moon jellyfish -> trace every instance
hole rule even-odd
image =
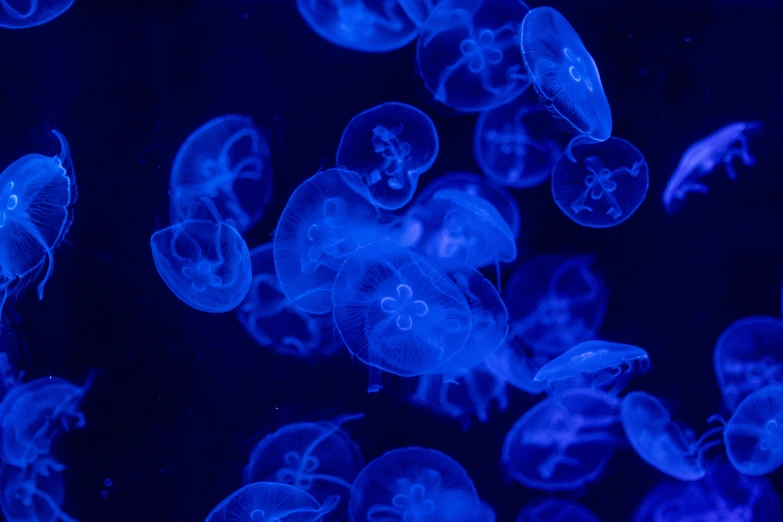
[[[739,405],[730,419],[723,433],[728,459],[739,472],[748,475],[762,475],[773,472],[783,464],[783,386],[773,385],[761,389],[747,396]]]
[[[22,468],[5,464],[0,465],[0,508],[6,520],[12,522],[41,522],[46,521],[77,522],[74,518],[63,512],[61,507],[64,502],[64,483],[62,471],[66,469],[64,465],[50,459],[42,459]]]
[[[740,319],[728,327],[721,335],[716,344],[714,352],[714,366],[719,387],[723,395],[724,403],[733,412],[742,400],[750,394],[768,385],[775,384],[783,384],[783,321],[778,318],[760,316]]]
[[[174,224],[187,219],[207,219],[211,217],[203,204],[203,198],[210,199],[221,219],[243,234],[259,221],[272,194],[272,176],[269,147],[262,134],[249,117],[236,115],[224,115],[209,121],[191,133],[180,148],[174,160],[170,178],[170,204],[171,222]]]
[[[517,517],[515,522],[550,522],[554,521],[563,522],[599,522],[597,518],[586,508],[580,504],[566,499],[552,498],[534,502],[524,507]]]
[[[561,156],[553,168],[551,186],[554,200],[563,213],[576,223],[589,228],[603,228],[615,226],[628,219],[642,203],[645,198],[649,185],[649,170],[644,157],[638,149],[624,139],[613,137],[600,143],[581,142],[574,144],[572,148]]]
[[[622,401],[621,412],[622,422],[628,441],[642,459],[660,471],[674,478],[686,481],[694,481],[702,478],[706,475],[704,453],[722,441],[708,439],[723,432],[723,426],[706,431],[698,440],[690,430],[682,430],[671,418],[669,413],[657,398],[645,392],[631,392]],[[710,420],[718,418],[711,416]]]
[[[403,103],[387,102],[360,113],[351,120],[343,132],[336,156],[336,164],[357,173],[359,178],[345,178],[356,180],[351,185],[358,192],[365,195],[370,202],[383,209],[396,210],[409,203],[417,187],[419,177],[431,167],[437,156],[439,148],[438,135],[432,120],[419,109]]]
[[[586,389],[570,389],[557,398],[545,399],[529,410],[516,422],[506,436],[502,452],[502,461],[509,475],[527,487],[543,490],[570,490],[579,488],[591,482],[599,476],[622,439],[620,431],[620,402],[616,397]]]
[[[602,280],[591,266],[594,260],[593,256],[587,255],[568,257],[560,255],[543,255],[534,258],[518,267],[507,281],[504,291],[506,305],[509,313],[511,335],[517,337],[537,353],[542,354],[558,355],[579,343],[594,338],[604,319],[608,297]]]
[[[597,66],[574,29],[560,13],[551,7],[537,7],[529,12],[523,21],[521,31],[521,49],[525,65],[532,84],[548,108],[571,124],[584,137],[600,142],[610,138],[612,127],[611,110],[601,82]]]
[[[204,312],[217,313],[227,312],[237,307],[248,293],[252,278],[249,249],[237,230],[226,223],[202,220],[187,220],[161,230],[153,234],[150,241],[153,258],[159,275],[174,294],[187,305]]]
[[[663,201],[666,211],[670,214],[674,213],[689,192],[708,193],[708,187],[698,181],[715,169],[718,164],[722,164],[729,178],[733,181],[737,176],[733,164],[736,157],[746,166],[751,166],[755,164],[755,158],[749,153],[747,134],[759,131],[764,124],[757,122],[738,122],[727,125],[709,136],[691,145],[684,154],[666,186],[663,195]]]
[[[371,53],[380,53],[392,51],[404,47],[415,39],[418,34],[417,27],[408,17],[396,0],[297,0],[296,5],[300,14],[309,27],[322,38],[335,45],[356,51]]]
[[[505,343],[497,350],[488,356],[484,362],[486,367],[502,381],[510,384],[523,392],[534,395],[544,392],[548,389],[547,383],[533,380],[535,375],[550,359],[545,356],[535,353],[516,338],[508,337]]]
[[[433,9],[423,26],[417,46],[417,64],[425,85],[437,101],[464,112],[478,112],[503,105],[515,98],[529,86],[529,80],[522,67],[517,38],[520,23],[528,11],[528,7],[520,0],[444,0]]]
[[[471,316],[470,308],[460,289],[438,268],[425,258],[411,251],[388,242],[375,242],[357,249],[344,263],[334,282],[333,294],[335,323],[348,349],[364,363],[394,374],[407,377],[424,374],[442,365],[463,348],[470,334]]]
[[[474,522],[479,513],[479,499],[473,483],[462,466],[450,457],[438,451],[415,447],[391,450],[369,463],[361,472],[353,484],[350,502],[350,513],[353,521],[378,522],[392,520],[427,522]]]
[[[319,504],[311,495],[304,491],[288,484],[265,482],[256,482],[245,486],[235,491],[218,504],[207,517],[205,522],[243,522],[247,521],[272,522],[320,522],[323,516],[333,511],[339,503],[339,498],[335,496],[329,497],[323,504]]]
[[[4,0],[0,2],[0,27],[11,29],[17,29],[33,27],[47,23],[67,11],[73,4],[75,0]]]

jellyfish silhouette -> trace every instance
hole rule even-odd
[[[598,522],[598,519],[586,508],[580,504],[566,499],[551,498],[535,502],[525,506],[516,518],[516,522],[549,522],[553,521],[572,522]]]
[[[218,504],[206,518],[204,522],[242,522],[246,521],[273,522],[320,522],[323,516],[334,510],[339,502],[339,497],[333,496],[328,498],[323,504],[319,504],[311,495],[300,489],[288,484],[267,482],[256,482],[245,486],[235,491]]]
[[[78,521],[63,511],[61,506],[64,502],[64,483],[62,472],[66,466],[51,459],[44,458],[23,467],[18,467],[7,464],[0,464],[0,509],[8,522],[40,522],[47,521],[76,522]]]
[[[748,475],[764,475],[778,469],[783,463],[783,386],[773,385],[761,389],[747,396],[739,405],[729,420],[723,433],[728,459],[739,472]]]
[[[75,0],[2,0],[0,3],[0,27],[15,29],[28,28],[44,24],[59,16],[68,10],[73,4]]]

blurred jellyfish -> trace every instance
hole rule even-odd
[[[237,230],[227,224],[203,220],[187,220],[156,232],[152,236],[150,241],[154,262],[160,276],[172,292],[184,303],[198,310],[213,313],[227,312],[237,307],[248,293],[252,278],[249,249]]]
[[[443,0],[398,0],[399,4],[417,27],[423,26],[434,7]]]
[[[369,463],[360,473],[353,485],[350,502],[350,513],[353,521],[378,522],[392,520],[427,522],[474,522],[479,513],[479,500],[473,483],[462,466],[450,457],[438,451],[415,447],[391,450]]]
[[[534,502],[525,506],[516,518],[516,522],[550,522],[554,521],[563,522],[599,522],[597,518],[586,508],[580,504],[566,499],[552,498]]]
[[[415,39],[418,34],[416,26],[408,17],[396,0],[297,0],[296,4],[300,14],[309,27],[322,38],[335,45],[357,51],[372,53],[380,53],[392,51],[404,47]]]
[[[11,320],[4,312],[0,318],[0,402],[6,394],[20,382],[21,375],[17,372],[16,367],[19,350],[19,341],[15,329]]]
[[[509,313],[511,335],[519,338],[537,353],[557,355],[583,341],[594,338],[604,319],[607,305],[607,292],[600,277],[590,268],[595,257],[587,255],[567,257],[560,255],[543,255],[534,258],[518,267],[507,281],[504,291],[506,305]]]
[[[64,502],[64,483],[62,472],[66,466],[50,459],[42,459],[23,467],[18,467],[6,464],[0,464],[0,509],[8,522],[42,522],[46,521],[77,522],[74,518],[63,512],[61,507]]]
[[[760,131],[763,125],[760,121],[755,122],[738,122],[727,125],[709,136],[691,145],[684,154],[666,186],[663,195],[663,201],[666,211],[670,214],[674,213],[689,192],[708,193],[708,188],[698,180],[710,173],[720,162],[731,180],[737,179],[733,165],[734,158],[739,158],[745,166],[751,166],[755,164],[755,159],[748,150],[747,134]]]
[[[349,350],[364,363],[401,376],[416,376],[432,371],[447,361],[464,347],[471,329],[471,315],[470,308],[462,292],[439,268],[423,257],[411,251],[388,242],[375,242],[359,248],[346,260],[335,279],[333,292],[335,324]]]
[[[728,459],[739,472],[748,475],[761,475],[770,473],[783,465],[783,386],[773,385],[761,389],[747,396],[739,405],[727,424],[723,433]]]
[[[431,119],[417,108],[402,103],[387,102],[367,110],[353,117],[343,132],[337,152],[336,165],[358,173],[358,178],[345,178],[357,180],[351,186],[378,207],[389,210],[396,210],[409,203],[417,187],[419,176],[431,168],[438,154],[439,142],[437,132]]]
[[[235,491],[218,504],[207,517],[205,522],[243,522],[247,521],[314,522],[320,522],[323,516],[333,511],[339,503],[339,497],[334,496],[327,498],[323,504],[319,504],[311,495],[304,491],[288,484],[265,482],[256,482],[245,486]]]
[[[734,411],[743,399],[752,393],[768,385],[775,384],[783,384],[783,320],[771,317],[758,316],[740,319],[732,324],[722,333],[716,344],[714,352],[714,366],[718,383],[725,403],[729,410]]]
[[[644,156],[637,148],[624,139],[613,137],[599,143],[581,142],[574,145],[569,152],[562,154],[553,168],[551,186],[554,200],[563,213],[578,224],[592,228],[603,228],[615,226],[628,219],[642,203],[645,198],[649,185],[649,171]]]
[[[517,40],[520,23],[529,9],[521,0],[444,0],[433,9],[423,26],[417,46],[417,64],[425,85],[437,101],[464,112],[478,112],[503,105],[514,99],[528,87],[529,81],[523,69]]]
[[[479,513],[476,519],[476,522],[496,522],[497,518],[495,511],[492,505],[480,498],[480,504]]]
[[[517,338],[508,337],[503,345],[497,350],[488,356],[484,362],[486,367],[502,381],[509,383],[516,388],[529,394],[538,394],[548,390],[548,383],[533,380],[535,375],[551,358],[535,353]]]
[[[4,0],[0,2],[0,27],[12,29],[28,28],[44,24],[59,16],[69,9],[75,0]]]
[[[620,424],[620,402],[616,397],[586,389],[573,389],[565,391],[560,397],[546,399],[527,411],[513,426],[506,436],[502,452],[502,461],[509,475],[527,487],[543,490],[570,490],[579,488],[595,480],[601,473],[622,439]]]
[[[210,219],[211,211],[203,205],[203,198],[210,199],[221,219],[241,233],[244,233],[260,220],[272,194],[272,176],[269,148],[262,134],[249,117],[236,115],[224,115],[209,121],[191,133],[179,149],[172,168],[170,180],[170,209],[172,225],[187,219]]]

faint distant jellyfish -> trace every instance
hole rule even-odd
[[[424,374],[442,365],[462,349],[467,341],[471,327],[471,314],[469,305],[459,288],[436,266],[425,258],[411,251],[388,242],[376,242],[361,247],[346,259],[334,282],[333,297],[335,324],[347,348],[364,363],[394,374],[408,377]]]
[[[369,463],[361,472],[353,484],[350,502],[350,512],[352,521],[383,522],[393,520],[424,522],[474,522],[479,513],[479,500],[473,483],[462,466],[450,457],[438,451],[415,447],[391,450]]]
[[[559,12],[550,7],[539,7],[530,11],[524,19],[521,30],[521,50],[530,80],[547,107],[567,121],[579,132],[581,137],[600,142],[607,140],[611,136],[612,120],[610,107],[602,85],[596,64],[572,26]]]
[[[6,464],[0,465],[0,508],[6,520],[13,522],[41,522],[45,521],[78,522],[74,518],[63,512],[61,507],[64,502],[64,483],[62,472],[65,468],[64,465],[50,459],[42,459],[24,467],[18,467]]]
[[[335,45],[357,51],[372,53],[380,53],[392,51],[404,47],[415,39],[418,34],[416,26],[408,17],[396,0],[297,0],[297,8],[300,14],[309,27],[322,38]]]
[[[433,9],[423,26],[417,46],[417,64],[425,85],[437,101],[464,112],[478,112],[503,105],[514,99],[528,87],[529,81],[522,67],[517,38],[520,24],[528,10],[527,6],[519,0],[444,0]]]
[[[247,295],[251,282],[250,253],[244,240],[235,229],[228,224],[202,220],[187,220],[161,230],[153,234],[150,241],[154,262],[160,276],[172,292],[184,303],[198,310],[213,313],[227,312],[237,307]]]
[[[669,413],[657,398],[645,392],[631,392],[623,398],[621,410],[622,424],[629,442],[639,456],[646,462],[660,471],[674,478],[686,481],[694,481],[703,478],[706,473],[704,453],[722,441],[713,437],[723,432],[723,425],[706,431],[698,440],[690,430],[683,431],[671,418]],[[720,420],[714,415],[709,421]]]
[[[267,482],[256,482],[245,486],[233,492],[216,506],[207,517],[205,522],[320,522],[323,516],[333,511],[339,502],[339,498],[335,496],[327,498],[323,504],[319,504],[317,500],[307,492],[287,484]]]
[[[735,158],[739,158],[745,166],[751,166],[755,164],[755,159],[750,153],[748,147],[747,134],[760,131],[763,123],[757,122],[738,122],[727,125],[709,136],[691,145],[684,154],[666,186],[663,195],[663,201],[666,211],[670,214],[674,213],[689,192],[708,193],[708,187],[698,181],[717,167],[719,163],[723,165],[728,176],[732,181],[737,177],[733,164]]]
[[[555,202],[565,215],[578,224],[592,228],[603,228],[615,226],[628,219],[642,203],[645,198],[649,185],[649,171],[644,157],[638,149],[624,139],[613,137],[600,143],[582,142],[574,144],[569,153],[562,154],[552,170],[552,192]]]
[[[783,386],[773,385],[761,389],[747,396],[739,405],[729,420],[723,433],[728,459],[739,472],[748,475],[762,475],[773,472],[783,464]]]
[[[380,229],[377,210],[359,194],[353,190],[345,180],[356,174],[340,169],[330,169],[316,174],[301,184],[290,197],[281,215],[275,232],[273,248],[276,272],[283,290],[293,305],[308,313],[324,314],[332,310],[332,288],[335,276],[346,258],[358,247],[376,240]]]
[[[191,133],[180,148],[174,160],[170,178],[170,209],[172,225],[187,219],[211,219],[211,215],[203,206],[203,198],[210,199],[222,219],[242,234],[259,221],[272,194],[272,176],[269,148],[262,134],[249,117],[236,115],[224,115],[209,121]]]
[[[566,391],[557,398],[546,399],[527,411],[513,426],[506,436],[502,452],[502,462],[511,477],[528,487],[543,490],[570,490],[579,488],[595,480],[601,473],[622,439],[620,424],[620,404],[617,398],[587,389],[574,389]]]
[[[768,385],[777,384],[783,385],[783,321],[779,318],[760,316],[738,319],[722,333],[716,344],[713,357],[716,376],[725,404],[733,412],[743,399],[752,393]]]
[[[532,504],[526,505],[516,518],[516,522],[598,522],[598,519],[585,507],[575,502],[566,499],[552,498],[534,502]]]
[[[337,152],[336,164],[358,174],[358,183],[353,183],[352,187],[365,196],[372,203],[383,209],[396,210],[409,203],[417,187],[419,177],[431,167],[438,155],[439,143],[437,132],[430,118],[418,109],[403,103],[387,102],[367,110],[353,117],[343,132]]]
[[[549,387],[547,383],[533,380],[535,375],[551,358],[535,353],[517,338],[507,337],[506,342],[501,347],[486,358],[484,365],[503,382],[505,382],[526,393],[534,395],[547,391]]]
[[[75,0],[2,0],[0,3],[0,27],[15,29],[28,28],[44,24],[59,16],[69,9]]]

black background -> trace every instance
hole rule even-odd
[[[54,148],[46,128],[60,129],[70,141],[80,193],[74,223],[41,303],[32,290],[9,308],[17,313],[24,348],[20,364],[30,378],[53,374],[80,383],[91,368],[100,372],[85,404],[88,428],[62,438],[59,455],[68,465],[65,510],[85,521],[199,521],[241,482],[241,470],[254,443],[264,434],[288,422],[329,418],[343,412],[366,412],[365,419],[346,427],[360,445],[367,461],[392,448],[415,445],[441,449],[465,465],[481,496],[495,506],[501,521],[511,520],[528,499],[543,496],[504,479],[499,459],[504,434],[534,400],[512,391],[509,410],[464,433],[457,423],[399,403],[412,385],[396,381],[381,394],[366,394],[366,372],[345,354],[317,365],[288,360],[255,346],[231,314],[208,315],[186,307],[167,288],[154,269],[149,247],[150,234],[168,223],[168,174],[179,145],[197,126],[223,113],[249,114],[265,132],[273,152],[276,191],[265,220],[245,236],[250,248],[268,240],[290,191],[324,165],[331,166],[341,131],[352,115],[384,101],[397,100],[419,106],[432,117],[441,136],[441,154],[422,182],[454,169],[477,171],[471,150],[474,115],[457,116],[434,103],[415,72],[415,44],[393,53],[372,55],[343,50],[320,39],[302,21],[292,0],[146,1],[104,2],[78,0],[68,12],[45,26],[17,31],[0,29],[0,166],[30,152],[47,152]],[[597,63],[613,110],[614,134],[629,140],[644,153],[651,169],[648,198],[629,221],[613,229],[591,230],[577,226],[555,208],[548,185],[515,193],[522,207],[525,254],[594,252],[611,294],[602,337],[643,346],[650,353],[654,371],[630,384],[670,400],[677,416],[700,432],[721,404],[712,366],[712,349],[721,331],[735,319],[754,314],[780,315],[780,293],[783,277],[783,9],[780,0],[688,1],[568,0],[550,2],[575,26]],[[707,180],[711,194],[691,196],[683,213],[667,216],[659,197],[686,146],[732,121],[763,120],[766,130],[750,144],[759,161],[732,183],[719,170]],[[605,522],[625,520],[662,475],[627,452],[616,455],[603,478],[582,493],[581,501]],[[114,481],[106,500],[99,495],[106,477]]]

